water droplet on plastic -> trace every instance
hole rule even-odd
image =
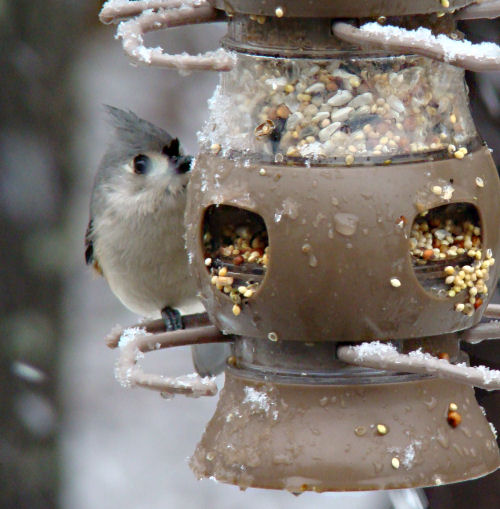
[[[354,431],[355,434],[360,437],[365,435],[367,431],[367,428],[363,426],[359,426],[355,428]]]
[[[326,397],[322,397],[319,401],[320,406],[325,407],[328,403],[328,397],[324,396]]]
[[[462,425],[461,427],[460,425],[460,429],[467,438],[472,438],[472,434],[469,428]]]
[[[449,440],[447,436],[443,434],[442,430],[438,429],[437,435],[436,438],[437,441],[443,448],[448,449],[449,447]]]
[[[334,217],[335,230],[341,234],[347,236],[351,236],[356,232],[359,219],[356,215],[348,213],[337,213]]]
[[[431,399],[428,401],[424,401],[424,403],[427,407],[429,411],[432,411],[437,405],[437,400],[435,397],[431,396]]]
[[[326,219],[326,216],[320,212],[319,212],[316,217],[314,221],[312,223],[315,228],[317,228],[321,222],[322,220]]]

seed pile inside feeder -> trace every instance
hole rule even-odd
[[[315,61],[308,59],[265,58],[240,55],[235,69],[221,77],[222,81],[210,103],[211,116],[200,136],[200,141],[205,148],[217,147],[217,153],[228,156],[236,152],[248,155],[256,154],[267,160],[282,161],[285,156],[289,160],[304,158],[345,164],[383,162],[397,157],[441,151],[443,157],[459,157],[467,154],[466,146],[475,138],[476,132],[469,112],[467,95],[463,81],[463,71],[452,66],[423,57],[407,56],[376,58],[351,58],[344,60]]]
[[[445,295],[450,298],[461,297],[455,304],[455,310],[470,316],[482,305],[488,293],[486,282],[489,278],[489,269],[495,262],[490,249],[483,250],[480,222],[477,213],[469,207],[461,209],[452,205],[453,217],[446,217],[446,206],[422,213],[413,224],[410,237],[410,250],[416,269],[417,277],[426,288],[436,291],[438,295]]]
[[[224,226],[220,238],[216,238],[209,232],[205,232],[203,239],[205,252],[205,263],[211,274],[211,282],[216,288],[229,296],[233,303],[233,314],[237,316],[241,311],[241,306],[254,295],[263,279],[269,262],[268,239],[266,230],[253,231],[248,225],[240,226]]]

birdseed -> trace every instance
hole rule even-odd
[[[445,217],[443,208],[439,207],[430,211],[426,211],[419,215],[412,227],[409,240],[410,252],[415,266],[425,270],[419,272],[425,275],[427,267],[431,269],[438,264],[446,263],[442,271],[436,270],[438,283],[432,280],[438,295],[443,295],[443,291],[448,298],[454,298],[460,295],[460,301],[454,304],[455,311],[471,316],[484,302],[488,294],[487,282],[489,278],[489,268],[496,263],[489,248],[485,253],[482,247],[482,232],[477,214],[467,214],[462,210],[458,209],[454,217]]]
[[[423,57],[415,56],[318,61],[307,59],[271,58],[239,55],[237,67],[221,77],[221,83],[210,103],[210,118],[200,135],[201,145],[208,148],[221,145],[221,155],[229,157],[235,154],[254,155],[269,161],[303,158],[320,162],[338,162],[349,165],[362,161],[373,163],[373,158],[391,162],[395,156],[420,155],[441,150],[443,157],[464,158],[467,153],[466,145],[477,136],[468,108],[467,95],[463,80],[463,71],[455,67]]]
[[[233,303],[232,313],[237,316],[241,313],[243,304],[253,297],[259,286],[265,274],[269,261],[269,250],[267,232],[260,230],[256,231],[247,225],[225,226],[219,238],[207,233],[204,234],[205,263],[211,275],[211,284],[230,298]]]

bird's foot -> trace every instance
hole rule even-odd
[[[161,312],[162,317],[165,323],[167,333],[176,330],[183,329],[183,325],[181,313],[177,309],[167,306]]]

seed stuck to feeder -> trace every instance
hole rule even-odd
[[[276,7],[275,12],[275,14],[277,18],[281,18],[283,17],[285,12],[284,11],[283,7]]]
[[[459,426],[462,420],[461,416],[458,412],[454,411],[449,411],[451,412],[448,412],[447,420],[449,425],[453,428],[455,428]]]
[[[377,424],[376,429],[378,434],[384,436],[382,435],[386,435],[388,432],[388,428],[383,424]]]

